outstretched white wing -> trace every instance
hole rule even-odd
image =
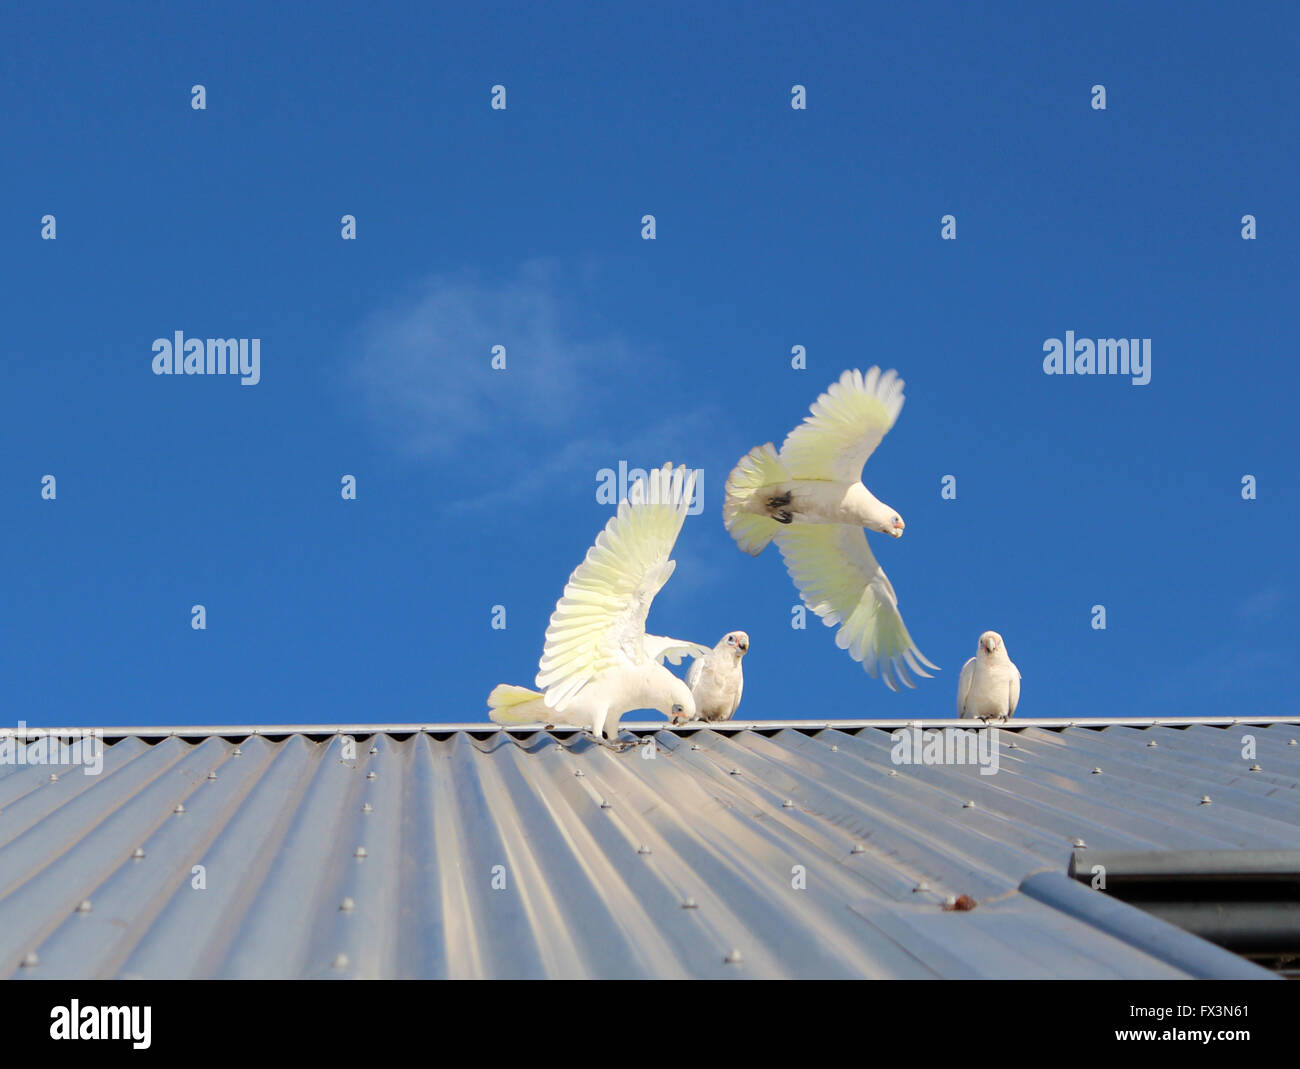
[[[698,657],[706,655],[709,651],[709,647],[687,641],[646,634],[642,643],[647,656],[662,664],[665,660],[674,665],[679,665],[685,656]]]
[[[865,375],[857,370],[846,370],[811,407],[811,414],[786,437],[780,452],[780,460],[793,479],[820,479],[853,482],[860,480],[865,462],[897,419],[904,400],[903,383],[893,369],[882,374],[878,367],[871,367]]]
[[[592,679],[617,665],[640,664],[666,656],[679,664],[682,651],[689,654],[695,645],[657,637],[649,644],[644,628],[651,601],[671,576],[675,563],[668,558],[685,518],[694,488],[695,472],[668,464],[650,473],[649,486],[638,480],[572,575],[550,619],[535,684],[544,690],[546,706],[560,711]]]
[[[913,688],[907,668],[926,678],[931,677],[921,665],[938,670],[914,645],[902,621],[893,587],[870,551],[864,532],[860,527],[825,524],[793,524],[778,531],[775,538],[789,572],[807,606],[829,626],[840,624],[835,643],[860,662],[871,676],[879,676],[890,689],[897,690],[895,679]]]

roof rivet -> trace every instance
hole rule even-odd
[[[355,905],[354,899],[350,897],[344,897],[339,907],[339,910],[345,912],[350,912],[354,909]]]
[[[928,883],[921,881],[913,889],[913,893],[928,892],[930,889]]]
[[[1207,805],[1212,804],[1210,796],[1207,795],[1203,795],[1200,800],[1200,805]]]
[[[574,775],[580,778],[585,776],[585,772],[581,769],[576,769]]]
[[[681,904],[681,909],[698,909],[698,905],[693,898],[687,897]]]
[[[377,774],[372,770],[367,773],[366,778],[372,780],[377,778]]]
[[[1094,767],[1092,770],[1092,774],[1096,775],[1098,774],[1102,774],[1102,769],[1099,767]]]
[[[865,849],[863,845],[855,843],[851,849],[851,854],[861,854],[865,853]]]
[[[372,745],[368,752],[371,755],[377,755],[379,752],[377,746]]]
[[[343,969],[347,967],[349,963],[349,960],[346,954],[340,953],[335,956],[332,963],[332,967],[336,969]]]
[[[1262,771],[1262,767],[1257,763],[1252,765],[1249,771],[1253,772],[1257,772]]]
[[[1074,838],[1072,841],[1072,845],[1077,848],[1086,848],[1087,844],[1082,838]]]
[[[81,913],[90,913],[93,907],[92,902],[88,899],[83,899],[76,908],[76,912]]]
[[[362,846],[358,846],[354,852],[354,857],[358,859],[365,859],[368,855],[366,849]]]
[[[1287,742],[1289,746],[1297,746],[1297,739],[1291,739]]]
[[[648,855],[652,853],[651,848],[647,845],[643,844],[638,847],[638,851],[637,851],[639,855]]]
[[[729,772],[730,775],[737,776],[741,775],[740,770],[736,768],[732,768]]]
[[[49,782],[53,782],[57,781],[59,777],[56,773],[50,773],[49,776]]]
[[[365,813],[369,813],[373,812],[373,808],[371,804],[367,802],[363,804],[361,812]]]
[[[944,900],[944,906],[949,909],[956,907],[956,897],[952,895],[947,895]]]
[[[131,856],[133,860],[140,860],[144,859],[146,855],[144,849],[141,847],[137,847],[134,851]]]
[[[1019,749],[1018,743],[1014,739],[1009,742],[1008,746],[1011,749]]]
[[[179,803],[173,808],[173,813],[177,815],[181,815],[185,812],[185,808],[183,804]]]
[[[606,800],[601,800],[598,806],[602,809],[611,809],[611,803]]]
[[[36,952],[30,950],[23,958],[21,962],[21,967],[36,967],[39,963],[39,958]]]
[[[897,770],[892,768],[888,771],[888,775],[895,778],[898,774]]]
[[[232,752],[232,756],[237,757],[242,755],[243,751],[240,747],[236,747]]]
[[[974,800],[968,800],[963,803],[963,808],[975,808],[976,804]]]
[[[1147,744],[1148,748],[1155,748],[1159,745],[1156,740],[1150,740]]]
[[[1074,721],[1070,721],[1067,723],[1067,727],[1075,727],[1076,723]]]
[[[743,962],[743,957],[738,949],[734,949],[729,952],[724,959],[724,964],[739,964]]]
[[[218,774],[214,771],[210,771],[207,776],[207,780],[212,781],[218,779]]]
[[[782,802],[782,808],[793,808],[794,804],[791,799],[787,799]]]
[[[833,752],[837,752],[840,750],[839,749],[838,745],[832,745],[831,747],[831,751]]]
[[[691,750],[696,751],[700,750],[701,746],[696,743],[691,743]]]

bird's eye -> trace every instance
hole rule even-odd
[[[735,636],[728,636],[727,641],[728,645],[735,645],[736,641]]]
[[[683,706],[679,704],[674,704],[672,707],[673,714],[679,714],[684,711]]]

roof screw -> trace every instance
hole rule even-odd
[[[724,964],[737,965],[743,963],[743,957],[741,953],[738,949],[733,949],[724,957]]]
[[[861,854],[865,853],[865,849],[863,845],[855,843],[851,849],[851,854]]]
[[[791,799],[787,799],[782,802],[782,808],[793,808],[794,804]]]
[[[1092,774],[1097,775],[1102,773],[1102,769],[1099,767],[1094,767],[1092,770]]]
[[[349,960],[346,954],[340,953],[335,956],[332,963],[332,967],[336,969],[343,969],[347,967],[349,963]]]
[[[1257,772],[1262,771],[1262,767],[1257,763],[1250,767],[1249,771],[1253,772]]]
[[[741,775],[740,770],[736,768],[732,768],[729,773],[730,775],[737,776]]]
[[[50,773],[49,776],[49,782],[56,782],[59,778],[56,773]]]
[[[76,912],[84,914],[92,912],[92,902],[88,899],[83,899],[76,908]]]
[[[700,745],[696,743],[692,743],[690,748],[694,751],[697,751],[701,749]]]
[[[913,889],[913,893],[928,892],[930,889],[928,883],[921,881]]]
[[[379,752],[377,746],[372,745],[368,752],[371,755],[377,755]]]
[[[639,855],[648,855],[652,852],[650,846],[643,844],[638,847],[638,851],[637,851]]]
[[[611,803],[606,800],[602,800],[599,805],[601,809],[611,809]]]
[[[1147,744],[1147,748],[1157,748],[1158,744],[1156,740],[1150,740]]]
[[[214,771],[210,771],[207,776],[207,780],[212,781],[218,779],[218,774]]]
[[[232,756],[237,757],[242,756],[243,751],[240,747],[236,747],[232,752]]]
[[[1207,795],[1203,795],[1200,800],[1200,805],[1211,805],[1211,798]]]
[[[366,778],[370,780],[373,780],[377,778],[377,774],[372,770],[367,773]]]
[[[892,768],[888,771],[888,775],[895,778],[898,774],[897,770]]]
[[[574,775],[580,778],[585,776],[585,772],[581,769],[576,769]]]
[[[354,852],[354,857],[358,859],[365,859],[368,855],[366,849],[362,846],[358,846]]]
[[[30,950],[23,958],[21,962],[21,967],[36,967],[39,963],[39,958],[36,952]]]
[[[1289,746],[1297,746],[1297,739],[1291,739],[1287,742]]]
[[[1074,838],[1072,841],[1072,845],[1077,848],[1086,848],[1087,844],[1082,838]]]
[[[361,811],[364,813],[369,813],[373,812],[373,806],[368,802],[363,804]]]
[[[146,855],[144,849],[141,847],[137,847],[134,851],[131,856],[133,860],[140,860],[144,859]]]
[[[968,800],[963,803],[963,808],[975,808],[976,804],[974,800]]]
[[[833,744],[831,747],[831,751],[834,752],[838,752],[839,750],[838,744],[837,746]]]
[[[1074,721],[1069,721],[1067,725],[1067,727],[1075,727],[1076,725]]]
[[[944,900],[944,904],[945,908],[950,910],[955,908],[957,899],[952,895],[947,895]]]
[[[354,899],[350,897],[344,897],[338,909],[343,912],[350,912],[354,909],[355,905]]]
[[[687,897],[681,904],[681,909],[698,909],[698,905],[693,898]]]

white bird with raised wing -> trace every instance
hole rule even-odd
[[[669,556],[683,524],[694,490],[695,472],[668,464],[633,484],[582,563],[574,570],[550,619],[535,684],[541,691],[501,683],[488,697],[491,719],[497,723],[581,726],[610,740],[617,735],[620,716],[633,709],[654,709],[671,718],[694,719],[697,710],[688,685],[662,665],[665,660],[678,665],[684,656],[705,656],[710,650],[701,644],[646,634],[645,627],[650,605],[676,568]]]
[[[774,539],[804,602],[828,626],[840,625],[835,642],[894,691],[897,681],[914,686],[907,669],[928,678],[926,667],[938,670],[918,649],[903,624],[893,587],[870,550],[863,527],[900,539],[906,526],[897,511],[877,499],[860,480],[864,465],[896,420],[903,404],[903,383],[895,373],[873,367],[865,374],[849,369],[811,406],[811,414],[786,437],[779,454],[771,442],[751,450],[728,476],[724,501],[724,524],[742,549],[755,556]]]
[[[976,655],[966,662],[961,672],[958,685],[957,708],[959,717],[1001,721],[1006,720],[1014,714],[1019,702],[1021,678],[1019,670],[1010,659],[1001,635],[991,629],[980,636]]]

